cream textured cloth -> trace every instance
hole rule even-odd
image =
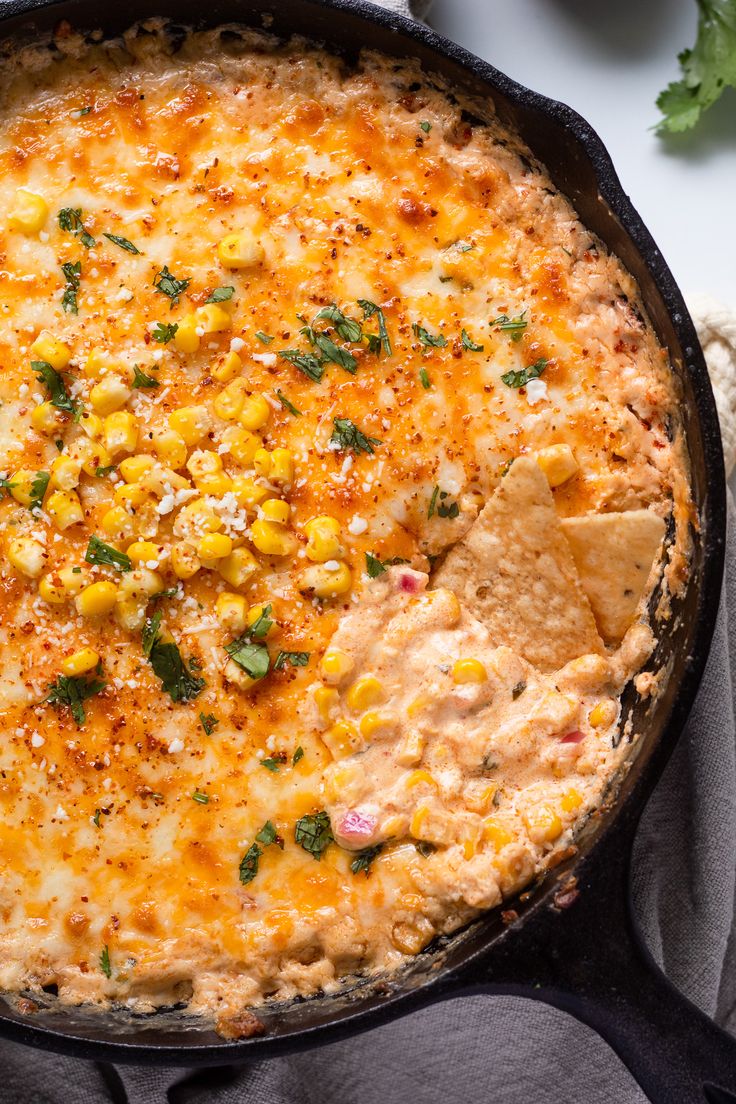
[[[688,297],[688,305],[697,329],[706,360],[719,414],[727,476],[732,474],[736,460],[736,311],[703,294],[695,294]]]

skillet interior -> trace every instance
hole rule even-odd
[[[691,460],[693,493],[701,528],[695,535],[691,583],[660,634],[652,665],[672,667],[665,691],[652,707],[625,695],[624,710],[643,737],[615,806],[602,810],[581,834],[579,854],[551,874],[514,906],[524,925],[532,925],[535,913],[548,907],[562,877],[594,863],[601,838],[637,816],[664,765],[690,709],[707,655],[719,597],[725,535],[724,475],[717,416],[697,338],[678,289],[657,248],[622,191],[606,151],[591,128],[572,110],[528,91],[425,28],[364,3],[337,0],[213,0],[205,17],[194,0],[136,0],[101,14],[99,4],[84,0],[39,4],[31,0],[13,0],[5,6],[0,39],[34,40],[66,18],[77,28],[100,28],[111,35],[150,15],[168,15],[177,25],[210,26],[235,20],[283,35],[304,34],[351,58],[364,46],[400,57],[409,54],[481,104],[491,98],[501,119],[519,132],[575,206],[581,219],[619,256],[637,280],[658,337],[667,348],[682,389],[682,413]],[[52,994],[47,1009],[25,1018],[4,1002],[0,1003],[0,1032],[22,1041],[80,1055],[149,1063],[202,1064],[254,1058],[323,1043],[401,1014],[452,990],[458,969],[487,958],[507,932],[498,910],[429,949],[398,974],[376,982],[360,984],[339,995],[272,1007],[260,1013],[270,1032],[264,1037],[228,1044],[175,1009],[136,1019],[125,1013],[98,1014],[75,1010],[56,1011]]]

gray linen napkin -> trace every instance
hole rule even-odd
[[[351,1040],[308,1053],[256,1065],[194,1072],[178,1069],[115,1068],[37,1052],[6,1042],[0,1044],[1,1104],[348,1104],[455,1104],[522,1104],[646,1104],[646,1098],[613,1052],[593,1032],[565,1014],[532,1001],[515,998],[472,997],[447,1002]],[[736,509],[729,495],[729,529],[726,575],[716,630],[704,680],[686,730],[647,809],[637,836],[634,870],[635,903],[650,948],[673,982],[716,1021],[736,1032],[736,718],[735,714],[736,650],[729,645],[736,637]],[[726,399],[718,402],[724,424],[735,416],[736,342],[732,359],[725,357],[723,331],[714,334],[712,310],[702,334],[711,369]],[[410,0],[382,0],[384,6],[408,14]],[[731,422],[725,435],[734,448]]]

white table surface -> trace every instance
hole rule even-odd
[[[692,136],[662,140],[649,129],[659,117],[654,102],[659,91],[678,75],[677,53],[694,42],[697,20],[695,0],[435,0],[428,19],[431,25],[522,83],[572,105],[596,128],[611,154],[623,184],[668,261],[684,293],[704,291],[736,307],[736,92],[728,90]]]

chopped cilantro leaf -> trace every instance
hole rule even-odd
[[[106,944],[103,948],[99,958],[99,965],[100,969],[107,978],[111,978],[112,972],[108,944]]]
[[[366,319],[370,318],[376,315],[378,321],[379,331],[379,346],[370,350],[378,352],[381,347],[386,356],[392,355],[392,346],[388,333],[384,315],[382,310],[377,304],[365,299],[359,299],[357,302],[363,311]]]
[[[279,356],[286,360],[314,382],[320,382],[324,373],[324,364],[322,360],[311,353],[304,353],[297,349],[288,349],[279,351]]]
[[[539,358],[535,363],[518,371],[510,371],[502,375],[501,379],[507,386],[518,389],[527,385],[529,381],[540,377],[546,369],[548,362],[545,358]]]
[[[370,578],[375,578],[386,572],[388,566],[392,566],[400,564],[404,564],[409,561],[400,557],[395,557],[382,561],[370,552],[365,552],[366,569],[367,573]]]
[[[273,666],[273,670],[280,670],[285,668],[287,664],[293,667],[302,667],[308,664],[310,656],[310,652],[296,651],[280,651],[278,654]]]
[[[362,326],[356,321],[346,316],[334,303],[329,306],[321,308],[315,316],[313,324],[321,320],[327,320],[333,323],[335,330],[343,340],[352,343],[357,343],[361,341],[363,336]]]
[[[160,385],[158,380],[144,373],[136,363],[134,366],[134,371],[133,388],[143,388],[145,389],[156,388]]]
[[[3,497],[7,492],[8,496],[16,485],[8,479],[3,477],[4,478],[0,478],[0,491]]]
[[[296,765],[304,756],[304,751],[300,744],[295,750],[292,759],[292,766],[296,766]]]
[[[200,711],[199,720],[206,735],[210,736],[219,723],[219,719],[213,714],[205,714]]]
[[[126,238],[108,233],[104,233],[103,236],[123,250],[135,255],[140,255],[141,251],[131,242]]]
[[[358,852],[350,864],[350,869],[353,874],[364,872],[367,878],[370,872],[370,866],[383,849],[383,844],[379,844],[366,848]]]
[[[247,639],[247,633],[245,637],[241,637],[233,641],[224,648],[237,665],[241,667],[253,680],[261,679],[268,673],[270,666],[270,658],[266,645],[252,642]]]
[[[273,621],[270,617],[273,608],[270,603],[262,607],[260,613],[247,632],[251,639],[258,640],[266,637],[273,625]]]
[[[170,342],[174,337],[177,332],[179,327],[177,323],[172,323],[168,324],[158,322],[153,330],[151,335],[154,341],[163,344]]]
[[[155,674],[161,681],[162,689],[169,694],[173,702],[186,702],[196,698],[206,684],[205,680],[193,674],[182,658],[178,646],[172,641],[163,641],[160,632],[161,612],[157,611],[151,618],[147,618],[143,626],[142,637],[143,650],[150,662]]]
[[[105,543],[97,536],[91,535],[85,555],[85,562],[92,564],[115,567],[123,572],[131,571],[132,567],[132,561],[126,554]]]
[[[484,350],[484,346],[473,341],[464,328],[463,327],[461,334],[462,347],[470,351],[480,352]]]
[[[440,491],[439,496],[439,500],[437,503],[437,512],[438,516],[453,519],[459,515],[459,506],[456,501],[448,502],[444,501],[448,498],[448,492],[444,492]]]
[[[215,289],[205,301],[206,304],[217,303],[223,302],[232,299],[235,290],[233,286],[222,286]]]
[[[447,346],[447,339],[443,334],[433,335],[424,327],[417,323],[412,323],[412,330],[417,338],[424,347],[436,347],[441,348]]]
[[[422,387],[426,390],[431,388],[431,382],[429,376],[425,367],[421,367],[419,372],[419,376]]]
[[[73,263],[67,262],[61,265],[62,272],[65,279],[65,288],[62,297],[61,305],[65,313],[78,314],[77,294],[79,290],[82,270],[81,263],[77,261]]]
[[[196,790],[191,794],[192,798],[196,803],[203,804],[209,804],[209,797],[206,793]]]
[[[256,841],[263,844],[265,846],[269,846],[275,844],[283,849],[284,843],[283,839],[279,836],[272,822],[268,819],[263,826],[255,836]]]
[[[439,494],[439,486],[435,485],[433,492],[431,497],[427,515],[428,519],[432,518],[435,512],[437,498]]]
[[[302,412],[290,401],[280,389],[276,389],[275,394],[281,405],[295,417],[301,416]]]
[[[178,279],[171,273],[165,264],[162,269],[154,276],[153,285],[156,290],[170,299],[170,304],[171,310],[179,301],[180,297],[187,289],[191,281],[190,279]]]
[[[491,321],[490,325],[510,334],[511,338],[514,342],[518,342],[521,338],[528,324],[525,319],[526,309],[517,316],[512,318],[505,314],[500,315]]]
[[[427,121],[421,121],[419,125],[421,130],[426,134],[430,134],[429,133],[432,127],[431,123]]]
[[[306,851],[312,855],[315,860],[319,861],[323,853],[334,840],[328,813],[323,810],[313,815],[305,815],[296,822],[295,829],[295,840]]]
[[[255,334],[256,338],[261,342],[266,345],[270,345],[274,341],[274,337],[266,334],[265,332],[258,330]]]
[[[100,818],[102,811],[99,807],[95,809],[95,813],[92,819],[96,827],[99,828],[101,827]]]
[[[31,483],[30,492],[30,500],[28,508],[32,513],[37,510],[42,508],[44,499],[50,479],[50,472],[40,471],[35,474]]]
[[[380,440],[366,436],[349,418],[333,418],[334,428],[329,442],[335,445],[341,450],[351,450],[356,454],[363,452],[370,454],[374,454],[374,447],[381,444]]]
[[[702,113],[718,100],[726,87],[736,88],[736,8],[733,0],[698,0],[699,18],[696,40],[694,46],[681,52],[679,56],[681,79],[672,83],[658,96],[657,105],[663,115],[657,126],[659,132],[677,133],[693,127],[698,121]]]
[[[258,872],[259,862],[263,852],[256,842],[250,846],[241,860],[239,867],[239,878],[241,883],[245,885],[251,882],[255,877]]]
[[[49,687],[49,694],[44,700],[50,704],[69,708],[76,723],[80,727],[85,723],[86,715],[82,702],[100,693],[105,688],[106,683],[98,678],[90,678],[83,676],[70,677],[61,675]]]
[[[260,761],[261,766],[274,773],[278,773],[281,765],[281,760],[273,757],[268,757],[261,760]]]
[[[96,245],[96,241],[85,229],[82,220],[82,213],[81,208],[63,208],[58,213],[58,221],[60,229],[69,232],[79,237],[83,244],[87,249],[92,248]]]
[[[112,464],[107,466],[101,466],[96,468],[95,473],[96,477],[101,478],[106,476],[116,469],[117,465],[116,464]]]
[[[81,404],[73,400],[68,393],[62,376],[48,363],[44,361],[31,361],[31,366],[39,381],[44,384],[48,392],[50,403],[58,409],[77,415],[81,410]]]

